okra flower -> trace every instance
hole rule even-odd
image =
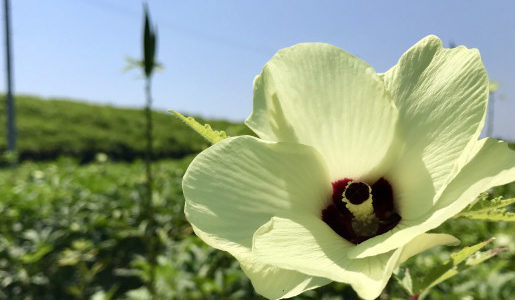
[[[380,75],[362,60],[334,46],[319,43],[301,44],[281,50],[269,61],[254,82],[254,110],[245,123],[260,137],[241,136],[225,139],[199,154],[188,168],[183,180],[186,216],[198,236],[211,246],[229,252],[239,261],[258,293],[269,298],[290,297],[333,281],[349,283],[362,298],[373,299],[380,294],[395,268],[409,257],[431,247],[459,242],[449,234],[426,233],[461,211],[486,189],[515,180],[515,155],[504,142],[488,138],[478,140],[484,122],[489,90],[488,77],[477,50],[463,47],[444,49],[438,37],[428,36],[409,49],[394,67]]]

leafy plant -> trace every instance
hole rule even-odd
[[[81,166],[77,160],[67,159],[39,163],[25,162],[17,169],[0,169],[0,216],[0,299],[77,299],[94,297],[94,299],[120,299],[137,298],[147,293],[144,283],[148,266],[146,247],[143,242],[144,224],[139,224],[140,205],[145,194],[143,164],[139,161],[132,163],[112,162],[99,154],[98,161]],[[179,160],[162,160],[155,164],[154,176],[156,189],[153,201],[156,214],[158,244],[158,253],[156,273],[156,290],[159,297],[166,299],[263,299],[256,295],[236,262],[225,253],[214,250],[195,237],[184,217],[181,179],[192,157]],[[494,235],[496,239],[490,242],[492,249],[505,248],[497,257],[463,270],[430,289],[426,299],[458,299],[468,296],[474,299],[509,299],[515,292],[512,282],[515,278],[513,254],[515,250],[515,244],[512,238],[513,222],[488,222],[459,218],[450,221],[437,230],[453,233],[462,240],[462,245],[473,245]],[[457,247],[440,247],[405,262],[412,278],[424,278],[430,269],[446,263]],[[359,299],[347,285],[332,284],[304,294],[297,299]],[[406,294],[398,283],[391,281],[381,299],[406,298]],[[495,188],[488,197],[514,197],[515,184]],[[481,257],[489,254],[488,249]]]

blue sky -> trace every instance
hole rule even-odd
[[[500,82],[501,87],[496,95],[496,114],[494,136],[515,140],[515,20],[515,1],[442,1],[277,1],[163,1],[149,1],[150,12],[158,28],[158,59],[166,68],[154,78],[154,105],[156,109],[174,109],[191,114],[242,121],[249,115],[252,105],[252,80],[277,50],[301,42],[328,42],[347,50],[368,62],[378,72],[385,71],[395,64],[402,53],[427,34],[437,34],[447,46],[452,42],[479,49],[490,77]],[[137,72],[123,73],[126,56],[140,57],[142,10],[141,1],[115,0],[11,0],[12,6],[15,83],[16,92],[47,97],[62,97],[119,106],[138,107],[144,103],[141,76]],[[5,91],[5,73],[1,71],[0,88]],[[4,69],[4,50],[2,46],[0,68]]]

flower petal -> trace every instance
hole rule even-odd
[[[393,269],[397,266],[401,251],[394,251],[376,256],[363,259],[349,259],[345,253],[354,245],[339,236],[320,219],[312,216],[303,216],[297,215],[295,220],[278,217],[273,217],[268,223],[264,225],[255,233],[252,252],[256,257],[265,262],[286,269],[296,270],[309,275],[323,277],[332,280],[351,284],[360,297],[367,299],[374,299],[381,293],[391,275]]]
[[[286,215],[296,211],[300,213],[318,215],[330,196],[331,186],[324,163],[317,153],[310,147],[298,144],[266,142],[249,136],[224,139],[198,155],[190,165],[183,179],[183,189],[186,201],[185,206],[185,213],[197,236],[213,247],[227,251],[236,257],[259,293],[270,298],[291,297],[306,290],[326,284],[328,280],[264,264],[252,256],[250,251],[253,233],[274,215]]]
[[[249,278],[251,279],[253,286],[257,293],[269,299],[276,299],[293,297],[305,291],[313,289],[330,283],[331,281],[325,278],[309,276],[296,271],[282,269],[269,265],[265,265],[250,259],[248,260],[240,260],[241,267]]]
[[[256,292],[265,297],[271,299],[276,299],[293,297],[305,291],[313,289],[327,284],[331,282],[329,279],[307,275],[296,271],[283,269],[263,262],[253,255],[250,248],[240,247],[235,246],[226,241],[218,239],[212,235],[206,233],[191,225],[196,235],[209,245],[215,248],[226,249],[231,249],[230,253],[238,260],[242,269],[251,281]],[[224,243],[227,247],[219,246]]]
[[[425,233],[416,237],[404,246],[400,258],[400,263],[402,263],[411,257],[422,252],[434,247],[445,245],[457,245],[461,242],[457,238],[453,236],[448,234],[432,233]]]
[[[296,45],[279,51],[265,66],[262,72],[254,81],[254,97],[253,112],[246,121],[247,125],[265,140],[295,142],[312,146],[320,152],[329,166],[331,181],[344,178],[362,178],[366,175],[371,182],[379,178],[387,167],[382,164],[388,162],[387,156],[396,132],[397,113],[389,94],[385,91],[383,81],[368,64],[345,51],[331,45],[318,43]]]
[[[444,49],[440,40],[435,36],[428,36],[417,43],[400,58],[399,63],[383,75],[385,86],[394,100],[399,112],[399,122],[403,129],[403,137],[406,144],[404,152],[389,177],[399,192],[398,210],[403,218],[414,218],[422,215],[430,210],[436,199],[434,198],[458,172],[457,162],[462,156],[466,156],[469,147],[476,142],[484,123],[489,90],[489,79],[477,49],[468,49],[462,46],[452,49]]]
[[[446,189],[436,203],[435,210],[440,211],[447,217],[454,216],[475,200],[480,193],[485,191],[492,187],[509,183],[515,181],[515,151],[509,148],[508,143],[491,138],[486,138],[481,140],[472,148],[470,160],[463,168]]]
[[[380,254],[403,246],[420,234],[437,227],[448,219],[457,214],[474,201],[480,193],[485,191],[492,187],[515,181],[515,151],[509,149],[507,143],[488,138],[479,141],[470,149],[468,161],[446,188],[441,195],[433,209],[420,219],[416,220],[401,221],[398,226],[386,233],[361,243],[349,251],[349,256],[360,258]]]
[[[240,248],[251,248],[252,237],[255,231],[273,216],[302,212],[318,215],[331,195],[331,187],[324,164],[312,147],[291,143],[281,143],[267,142],[248,136],[225,139],[199,154],[190,165],[183,179],[183,190],[185,198],[185,213],[188,220],[197,230],[204,233],[203,239],[209,237],[214,247],[237,255]]]

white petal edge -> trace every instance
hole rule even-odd
[[[349,257],[354,258],[362,258],[381,254],[403,246],[416,236],[437,227],[450,218],[457,214],[474,201],[480,193],[494,187],[515,181],[515,152],[509,148],[506,142],[487,138],[479,141],[471,149],[468,155],[469,160],[446,188],[438,200],[433,210],[418,220],[401,221],[397,227],[386,233],[361,243],[349,251]]]
[[[254,97],[253,112],[246,121],[247,125],[264,140],[294,142],[309,145],[317,149],[327,163],[332,181],[345,178],[350,178],[373,182],[379,178],[389,166],[390,156],[397,151],[391,150],[396,134],[397,111],[381,79],[370,66],[358,58],[332,45],[320,43],[305,43],[280,50],[265,66],[262,72],[254,81]]]

